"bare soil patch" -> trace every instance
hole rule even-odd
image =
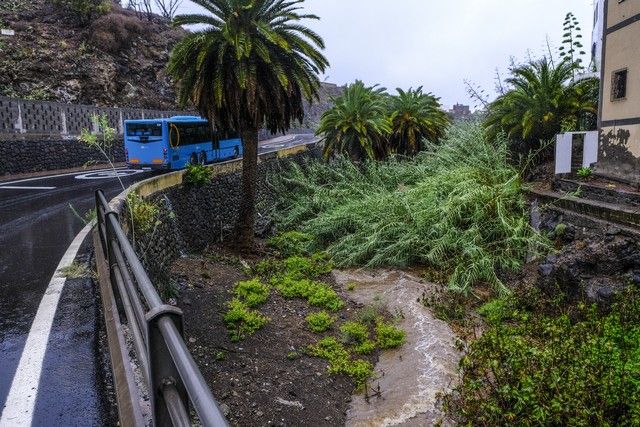
[[[326,360],[305,355],[307,345],[316,343],[322,336],[307,330],[305,316],[319,310],[300,299],[286,300],[273,291],[266,303],[259,307],[259,312],[272,320],[254,335],[236,343],[230,341],[223,319],[234,283],[248,278],[240,261],[232,257],[205,255],[179,259],[172,266],[172,276],[181,289],[177,304],[184,310],[185,334],[188,345],[203,374],[231,424],[239,426],[271,425],[288,426],[304,425],[323,426],[344,425],[346,413],[355,389],[351,379],[342,375],[329,375]],[[358,305],[350,301],[345,291],[335,288],[345,302],[345,307],[335,315],[340,323],[356,314]],[[378,353],[365,358],[373,364],[378,360]],[[327,276],[324,281],[330,283],[331,279]]]

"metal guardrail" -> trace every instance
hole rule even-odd
[[[135,352],[149,393],[154,426],[191,426],[189,414],[189,401],[193,405],[202,425],[206,427],[229,426],[183,340],[182,311],[174,306],[164,304],[143,267],[120,225],[117,213],[111,210],[103,192],[99,190],[95,193],[99,240],[109,267],[109,277],[114,294],[118,296],[118,304],[120,316],[124,313],[130,332]]]

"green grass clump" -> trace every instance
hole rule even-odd
[[[387,349],[396,348],[404,344],[406,337],[406,333],[393,325],[379,320],[375,328],[377,346],[381,349]]]
[[[272,277],[270,282],[280,293],[285,298],[305,298],[312,305],[332,311],[339,311],[344,305],[344,303],[333,289],[328,285],[324,283],[315,281],[308,279],[300,279],[290,275],[279,275]]]
[[[270,292],[268,286],[261,283],[259,279],[256,278],[251,280],[238,282],[234,287],[234,293],[235,297],[241,300],[249,307],[255,307],[264,303],[267,299]]]
[[[354,343],[358,344],[368,339],[369,335],[369,331],[367,326],[357,322],[351,321],[347,321],[340,326],[340,330],[344,343]]]
[[[294,256],[286,258],[283,262],[284,271],[290,276],[304,278],[317,278],[325,274],[330,273],[333,267],[331,261],[327,258],[326,254],[317,253],[309,257]]]
[[[519,268],[529,250],[547,243],[529,224],[519,172],[508,163],[507,140],[487,141],[479,125],[466,125],[452,128],[441,145],[428,145],[426,150],[412,159],[393,159],[386,162],[371,162],[354,164],[345,159],[328,162],[309,162],[302,166],[292,164],[289,170],[275,177],[274,188],[280,199],[273,212],[281,229],[297,229],[314,237],[309,250],[326,250],[338,266],[404,266],[422,264],[446,272],[450,288],[464,292],[480,282],[490,283],[499,292],[508,292],[496,274],[498,270]]]
[[[334,374],[345,374],[352,378],[357,388],[362,388],[373,373],[373,367],[371,363],[361,359],[352,359],[348,350],[335,337],[326,337],[314,345],[308,346],[309,354],[313,356],[325,359],[329,362],[329,373]]]
[[[362,355],[366,355],[370,354],[374,352],[376,348],[376,343],[368,339],[354,346],[353,350],[357,353]]]
[[[256,332],[268,323],[270,319],[256,311],[249,308],[245,302],[237,298],[233,298],[228,305],[228,310],[224,317],[224,321],[227,326],[229,336],[232,342],[237,342]]]
[[[282,257],[301,256],[309,255],[307,248],[313,239],[309,234],[298,232],[300,231],[289,231],[273,237],[268,240],[268,245],[277,251]]]
[[[307,324],[310,330],[317,333],[321,333],[329,330],[335,321],[335,318],[325,311],[325,310],[310,314],[306,318]]]

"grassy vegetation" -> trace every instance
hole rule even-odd
[[[440,146],[431,145],[413,159],[393,159],[387,162],[352,163],[344,158],[330,163],[312,162],[302,166],[295,165],[275,179],[274,186],[280,197],[275,216],[281,229],[297,230],[314,237],[307,245],[309,250],[326,250],[338,266],[407,266],[413,264],[423,264],[446,272],[451,288],[465,292],[478,282],[487,282],[500,292],[507,291],[497,275],[499,269],[514,269],[520,266],[528,249],[543,243],[543,239],[530,227],[521,189],[521,179],[518,171],[508,164],[506,140],[486,141],[481,127],[475,124],[452,128]]]
[[[324,310],[308,315],[305,319],[310,330],[314,332],[319,333],[325,332],[330,329],[335,322],[335,318],[325,311]]]
[[[523,295],[497,299],[486,304],[479,310],[490,325],[478,340],[471,343],[468,353],[460,363],[463,370],[462,384],[444,400],[449,411],[465,425],[565,425],[578,426],[601,425],[640,425],[640,301],[637,290],[621,295],[618,302],[609,310],[603,312],[596,307],[583,304],[567,304],[559,294],[550,299],[534,289]]]
[[[335,374],[345,374],[351,377],[358,388],[362,388],[373,373],[373,368],[372,364],[362,359],[353,359],[350,353],[341,342],[334,337],[326,337],[313,345],[309,346],[309,354],[313,356],[325,359],[329,362],[329,372]]]
[[[228,305],[229,309],[224,317],[224,321],[227,326],[230,338],[232,342],[237,342],[254,333],[263,327],[269,322],[269,318],[261,314],[256,310],[251,310],[245,302],[237,298],[233,298]]]
[[[404,344],[405,333],[385,321],[383,307],[373,306],[362,307],[353,317],[354,320],[348,320],[335,327],[337,316],[331,313],[342,309],[346,304],[334,289],[328,284],[321,281],[322,277],[332,270],[333,265],[325,253],[310,253],[308,247],[312,243],[310,235],[298,232],[287,232],[270,239],[269,244],[277,253],[286,258],[269,258],[257,263],[250,272],[258,278],[236,284],[234,291],[236,298],[232,301],[225,321],[229,321],[231,337],[241,339],[255,324],[259,329],[263,324],[257,311],[251,312],[248,301],[255,301],[257,306],[268,299],[269,286],[285,299],[298,298],[305,299],[308,304],[322,309],[305,317],[307,328],[317,334],[329,334],[307,348],[307,354],[325,359],[329,362],[329,373],[348,375],[359,389],[363,388],[373,373],[373,365],[368,361],[363,359],[358,355],[369,355],[380,349],[394,348]],[[287,354],[287,359],[292,361],[302,356],[297,350]]]

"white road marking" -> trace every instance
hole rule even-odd
[[[20,180],[5,182],[4,183],[0,182],[0,185],[5,185],[21,183],[53,178],[68,176],[82,174],[87,172],[70,172],[68,173],[58,174],[29,178]],[[111,169],[99,169],[91,172],[99,172]],[[119,170],[124,168],[116,168]]]
[[[0,427],[27,426],[32,426],[36,400],[47,346],[57,308],[66,280],[61,274],[61,270],[72,264],[84,239],[93,227],[93,222],[83,228],[73,241],[62,258],[45,292],[30,330],[4,407],[0,416]]]
[[[117,170],[115,171],[111,170],[98,172],[94,172],[82,174],[76,176],[73,178],[80,180],[108,179],[112,179],[118,177],[132,176],[133,175],[145,172],[145,171],[137,169],[135,170],[121,169],[123,170]]]
[[[43,187],[23,186],[22,186],[0,185],[0,189],[25,189],[30,190],[28,189],[35,190],[51,190],[57,188],[55,187]]]

